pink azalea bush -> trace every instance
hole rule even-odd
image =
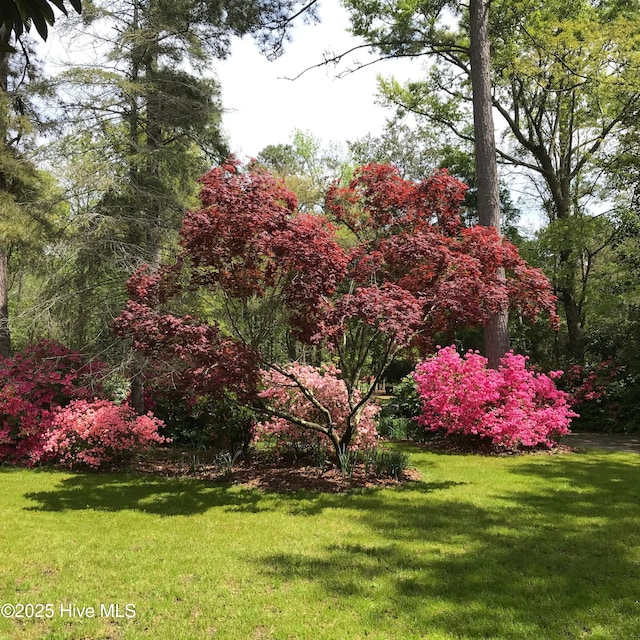
[[[10,357],[0,357],[0,462],[35,464],[43,454],[44,436],[56,408],[65,405],[73,399],[90,398],[100,392],[100,385],[96,381],[105,366],[98,361],[89,362],[79,354],[53,341],[43,340]]]
[[[275,440],[278,448],[284,450],[308,447],[331,446],[327,433],[322,431],[332,429],[339,438],[344,434],[351,411],[345,382],[339,378],[340,371],[334,366],[320,368],[294,363],[286,368],[286,375],[273,370],[263,371],[262,377],[265,388],[259,395],[273,410],[317,425],[320,429],[316,430],[304,427],[283,417],[275,417],[257,424],[255,430],[255,441]],[[353,437],[348,447],[351,451],[375,446],[379,437],[376,427],[376,417],[380,409],[374,402],[366,404],[362,411]],[[307,389],[322,407],[326,409],[331,417],[330,424],[326,414],[311,402],[301,389]],[[355,390],[353,399],[357,404],[362,397]]]
[[[52,459],[72,467],[78,465],[98,468],[115,463],[120,463],[129,457],[136,450],[167,441],[163,436],[159,435],[158,430],[164,426],[163,422],[151,414],[139,416],[129,404],[116,405],[113,401],[96,399],[91,401],[76,400],[56,411],[53,417],[43,445],[43,458]]]
[[[533,371],[526,366],[526,357],[510,352],[503,357],[498,370],[488,368],[487,359],[476,352],[470,351],[461,357],[453,345],[439,350],[435,356],[419,365],[414,374],[423,409],[417,421],[428,430],[442,430],[449,434],[475,435],[490,439],[493,444],[509,447],[545,445],[552,446],[556,438],[569,432],[570,420],[578,415],[570,409],[569,394],[556,388],[554,379],[562,375],[561,371],[551,372],[547,375]]]

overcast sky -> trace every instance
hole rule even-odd
[[[419,77],[422,65],[420,61],[397,60],[376,64],[339,79],[335,76],[355,63],[352,57],[350,63],[310,70],[295,81],[287,80],[323,60],[326,52],[340,53],[360,43],[346,31],[349,26],[348,15],[337,0],[321,0],[319,10],[321,24],[298,25],[292,30],[292,41],[286,45],[285,54],[274,62],[266,61],[251,38],[234,41],[230,60],[214,63],[221,84],[223,105],[227,112],[222,122],[231,142],[232,150],[242,159],[254,156],[267,145],[289,142],[293,131],[300,129],[325,142],[342,142],[359,138],[369,133],[379,134],[391,112],[375,104],[376,75],[395,76],[402,80],[412,76]],[[357,54],[357,62],[368,63],[375,58],[364,49]]]

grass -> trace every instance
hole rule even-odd
[[[288,495],[267,494],[243,488],[120,474],[84,474],[0,468],[0,603],[53,603],[52,619],[0,620],[0,639],[41,640],[162,639],[172,640],[277,638],[282,639],[522,639],[543,640],[580,638],[621,640],[640,637],[640,466],[637,454],[595,453],[554,456],[488,458],[434,454],[407,448],[424,481],[396,489],[364,490],[346,495],[299,493]],[[100,604],[118,604],[121,616],[127,603],[135,605],[135,618],[100,617]],[[95,619],[70,615],[70,606],[96,608]]]

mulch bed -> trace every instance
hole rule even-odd
[[[424,449],[442,453],[462,455],[511,456],[534,455],[552,455],[572,453],[574,449],[564,444],[559,444],[550,449],[543,445],[528,448],[514,449],[496,445],[485,439],[471,436],[451,434],[447,436],[435,435],[426,441],[417,445]]]
[[[413,469],[406,470],[399,479],[388,477],[379,477],[370,471],[366,473],[363,465],[356,465],[351,475],[344,475],[336,467],[323,470],[317,467],[300,464],[286,464],[280,461],[255,458],[239,461],[235,464],[231,475],[224,475],[217,466],[210,464],[201,464],[195,471],[188,461],[189,456],[187,451],[181,460],[175,460],[175,455],[168,456],[160,449],[152,456],[147,455],[134,462],[131,468],[137,472],[170,477],[191,478],[205,481],[235,484],[263,490],[281,492],[310,491],[326,493],[341,493],[363,488],[376,488],[397,487],[406,483],[420,481],[421,473]]]
[[[327,493],[340,493],[363,488],[378,488],[397,487],[407,483],[419,481],[422,477],[419,471],[412,469],[406,470],[399,479],[388,477],[380,477],[371,471],[365,472],[364,465],[358,463],[350,475],[344,474],[337,468],[320,469],[316,466],[258,457],[237,460],[230,475],[225,475],[218,466],[203,460],[194,471],[191,452],[159,448],[152,453],[148,453],[133,462],[131,471],[173,478],[191,478],[205,481],[241,485],[266,491],[291,492],[306,490]],[[465,455],[476,454],[491,456],[537,455],[554,455],[571,453],[574,449],[564,444],[551,449],[544,447],[516,450],[495,446],[482,439],[465,436],[436,436],[417,446],[426,450],[447,454]]]

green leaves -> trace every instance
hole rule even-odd
[[[65,0],[3,0],[3,7],[0,11],[0,25],[7,28],[9,37],[12,31],[18,37],[33,24],[41,37],[46,40],[48,36],[48,27],[55,23],[55,14],[52,7],[56,8],[64,14],[68,16],[68,9],[65,5]],[[81,0],[66,0],[79,15],[82,9]],[[0,51],[9,52],[15,52],[15,48],[9,45],[8,36],[6,41],[0,44]]]

